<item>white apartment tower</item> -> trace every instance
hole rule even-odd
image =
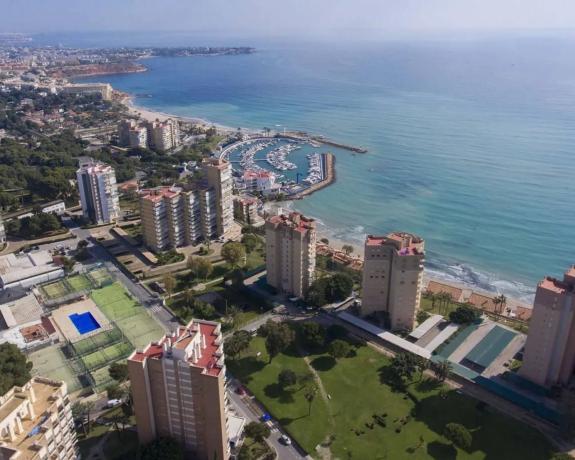
[[[424,240],[410,233],[392,233],[386,236],[376,236],[368,235],[365,242],[365,255],[363,273],[361,315],[365,316],[376,314],[393,330],[413,330],[415,316],[420,304],[424,258]]]
[[[121,217],[115,172],[111,166],[90,159],[80,162],[80,166],[77,172],[77,179],[83,213],[84,217],[95,224],[101,224],[114,222]]]
[[[162,122],[157,120],[153,122],[149,122],[147,126],[148,134],[148,140],[150,147],[160,151],[166,151],[172,149],[180,144],[179,135],[179,129],[178,122],[172,119],[168,119]]]
[[[315,221],[296,212],[292,212],[288,215],[279,215],[270,217],[265,223],[266,235],[266,258],[267,280],[268,284],[282,292],[292,296],[304,297],[314,278],[316,254],[316,241],[317,237]]]

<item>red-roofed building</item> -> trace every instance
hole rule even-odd
[[[386,236],[378,236],[368,235],[365,242],[365,253],[362,286],[362,303],[361,312],[363,316],[376,314],[389,327],[393,330],[413,330],[415,316],[420,304],[424,257],[424,240],[412,234],[397,231]]]
[[[537,287],[532,314],[529,325],[528,337],[525,345],[524,360],[519,372],[524,377],[539,385],[547,387],[568,384],[572,378],[575,371],[575,266],[571,266],[564,275],[563,280],[547,277],[542,280]]]
[[[296,212],[292,212],[288,215],[278,215],[268,218],[265,225],[266,231],[266,257],[267,283],[282,292],[292,296],[303,297],[314,279],[317,235],[315,221]]]
[[[170,437],[182,443],[193,458],[201,460],[227,460],[230,456],[227,419],[227,403],[225,391],[225,367],[223,349],[223,338],[220,328],[220,323],[193,319],[187,326],[179,326],[175,332],[152,343],[142,350],[137,350],[127,359],[139,439],[142,445],[161,437]]]

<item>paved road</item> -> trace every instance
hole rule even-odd
[[[238,415],[242,416],[246,419],[248,423],[252,421],[258,421],[263,413],[257,404],[248,395],[240,396],[234,391],[237,386],[232,380],[228,387],[228,397],[232,407]],[[294,445],[287,446],[278,441],[283,433],[280,429],[278,424],[274,422],[270,422],[271,434],[267,441],[270,446],[276,451],[279,460],[300,460],[306,458],[306,453],[300,453]]]
[[[119,267],[115,259],[102,247],[93,241],[90,230],[81,228],[73,221],[69,217],[64,217],[63,220],[66,226],[78,237],[78,242],[81,238],[89,243],[88,248],[95,259],[104,264],[110,273],[114,275],[142,305],[149,309],[154,316],[163,326],[169,332],[179,325],[177,319],[166,309],[161,304],[161,300],[152,295],[135,280],[123,272]]]

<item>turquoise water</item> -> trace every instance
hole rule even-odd
[[[365,156],[336,150],[337,183],[292,206],[318,219],[334,236],[360,245],[366,233],[384,233],[394,230],[412,231],[426,238],[427,269],[435,274],[518,297],[529,298],[538,280],[547,274],[559,276],[575,259],[573,240],[575,232],[575,59],[575,42],[567,38],[503,38],[471,41],[399,42],[363,45],[262,45],[254,55],[222,57],[156,58],[143,61],[149,69],[148,73],[99,77],[121,90],[150,97],[136,98],[137,105],[185,116],[197,116],[234,127],[303,129],[370,149]]]

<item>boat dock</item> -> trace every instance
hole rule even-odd
[[[358,147],[340,143],[325,138],[319,137],[311,137],[312,140],[319,143],[339,148],[350,151],[356,153],[361,153],[363,154],[368,152],[368,150],[362,147]]]
[[[322,158],[323,180],[312,185],[294,194],[289,196],[289,199],[301,199],[306,196],[311,194],[331,184],[335,181],[335,156],[331,153],[321,153]]]

